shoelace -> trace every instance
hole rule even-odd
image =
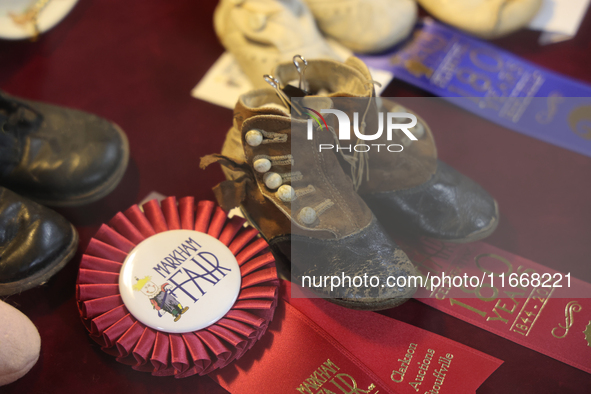
[[[20,127],[28,124],[30,125],[37,122],[40,122],[43,115],[31,107],[14,99],[9,98],[0,91],[0,132],[15,134],[29,128]]]

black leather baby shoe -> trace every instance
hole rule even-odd
[[[74,227],[63,217],[51,210],[16,194],[5,188],[0,187],[0,295],[8,295],[21,292],[46,282],[49,278],[60,270],[72,258],[76,251],[78,243],[78,235]]]
[[[123,176],[128,163],[129,149],[126,135],[119,127],[100,117],[80,111],[22,99],[10,96],[0,90],[0,184],[22,195],[46,205],[57,206],[75,206],[90,203],[107,195],[115,188]]]

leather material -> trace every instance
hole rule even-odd
[[[365,134],[372,135],[378,128],[378,112],[410,112],[417,117],[418,125],[409,130],[419,139],[413,142],[399,133],[388,142],[385,131],[380,138],[371,142],[380,144],[398,143],[404,146],[403,151],[398,153],[389,152],[385,149],[368,152],[366,169],[369,173],[369,179],[363,174],[357,191],[365,200],[376,215],[388,229],[394,228],[403,232],[457,242],[465,242],[481,239],[492,233],[498,223],[498,208],[494,199],[479,185],[438,160],[435,142],[429,126],[421,117],[391,100],[382,98],[376,99],[369,71],[361,60],[351,56],[344,64],[328,60],[309,60],[305,75],[311,94],[305,98],[311,101],[321,92],[332,100],[340,99],[337,107],[349,115],[352,120],[354,111],[360,114],[367,110]],[[278,65],[274,73],[283,85],[297,78],[298,74],[293,65],[287,63]],[[326,115],[326,122],[336,130],[337,124],[334,115]],[[347,172],[351,169],[350,164],[341,159],[341,164]]]
[[[351,57],[344,63],[328,60],[310,60],[304,74],[311,94],[304,99],[311,103],[318,97],[323,97],[317,93],[322,92],[328,97],[339,101],[335,104],[336,108],[348,113],[349,119],[354,119],[353,113],[368,114],[363,118],[367,126],[365,134],[372,135],[378,128],[378,112],[413,112],[390,100],[382,98],[376,99],[371,75],[363,62],[357,58]],[[383,132],[380,138],[371,141],[372,144],[404,144],[404,150],[398,153],[388,152],[384,146],[378,153],[375,149],[368,154],[369,181],[364,174],[359,191],[384,191],[405,189],[419,185],[431,178],[435,172],[437,153],[434,140],[429,127],[418,115],[418,121],[423,132],[417,141],[409,142],[405,136],[396,129],[392,141],[387,141],[387,133]],[[300,78],[293,64],[285,63],[278,65],[273,74],[283,85]],[[331,114],[324,114],[327,124],[338,130],[336,117]],[[349,164],[341,162],[347,173],[351,171]],[[340,142],[346,146],[355,141]],[[409,130],[414,133],[414,129]]]
[[[301,179],[289,182],[296,192],[312,188],[312,192],[301,196],[290,202],[283,202],[277,197],[276,190],[268,188],[263,181],[264,173],[252,172],[262,195],[287,217],[292,219],[290,227],[282,230],[283,234],[295,232],[309,237],[327,239],[341,238],[355,233],[369,224],[373,216],[370,210],[360,197],[354,191],[350,180],[344,173],[336,157],[332,152],[318,153],[318,144],[331,142],[332,136],[327,132],[315,134],[313,140],[307,140],[305,131],[306,123],[283,116],[269,115],[258,115],[244,121],[242,133],[243,138],[248,131],[258,129],[287,136],[286,142],[262,144],[254,148],[244,142],[243,147],[247,163],[252,163],[256,157],[264,155],[274,157],[293,156],[293,164],[272,166],[272,171],[281,174],[296,172],[301,173]],[[307,226],[297,219],[297,215],[304,207],[317,207],[329,200],[333,205],[317,217],[317,222]],[[278,234],[265,234],[271,238]],[[249,212],[252,216],[255,212]]]
[[[284,111],[268,104],[278,105],[273,91],[257,90],[242,96],[234,110],[234,124],[226,139],[222,154],[236,163],[233,168],[223,167],[226,176],[236,187],[218,185],[216,197],[229,196],[235,201],[235,196],[245,196],[241,206],[249,220],[262,234],[272,247],[276,256],[290,261],[296,275],[321,275],[378,276],[383,284],[389,275],[395,277],[415,274],[414,267],[403,251],[389,239],[364,201],[354,190],[351,180],[344,172],[334,152],[319,152],[319,146],[333,141],[333,135],[327,131],[314,133],[311,140],[307,140],[306,121],[293,119]],[[417,290],[409,286],[401,289],[384,287],[373,288],[364,284],[364,287],[346,286],[334,292],[315,288],[311,290],[337,304],[356,309],[374,310],[390,308],[406,301]],[[284,201],[277,195],[278,189],[270,189],[264,181],[265,173],[254,171],[254,163],[259,157],[272,160],[270,171],[285,177],[284,183],[292,186],[297,197],[290,201]],[[245,142],[246,134],[254,129],[266,134],[265,140],[254,147]],[[317,215],[313,221],[306,223],[300,214],[313,208]],[[206,162],[227,160],[209,156]]]
[[[474,241],[489,235],[495,228],[499,220],[496,202],[482,187],[443,162],[438,161],[437,169],[434,176],[430,180],[419,186],[405,190],[368,193],[361,195],[377,215],[392,226],[413,233],[451,241]]]
[[[16,194],[5,188],[0,187],[0,289],[16,282],[26,282],[27,286],[31,284],[27,279],[40,274],[63,262],[66,258],[74,253],[77,246],[77,235],[72,225],[60,215],[49,209]],[[42,282],[46,276],[38,279]]]
[[[91,200],[95,197],[100,197],[114,188],[122,176],[128,161],[128,146],[126,137],[120,129],[106,120],[94,115],[71,109],[15,98],[0,92],[0,135],[0,155],[10,159],[0,160],[0,184],[28,197],[48,204],[65,205],[69,202],[75,203],[79,200]]]
[[[331,288],[329,279],[326,286],[310,288],[316,293],[324,297],[344,301],[346,306],[358,309],[367,309],[368,304],[378,308],[383,304],[383,308],[395,306],[412,297],[417,288],[412,286],[400,287],[386,285],[389,276],[393,285],[399,277],[405,277],[404,283],[408,283],[408,277],[418,273],[403,251],[385,233],[381,226],[374,217],[369,225],[356,234],[337,240],[321,240],[295,235],[275,238],[269,242],[272,247],[291,259],[292,267],[292,276],[297,279],[297,284],[301,286],[303,277],[307,276],[314,277],[317,284],[326,276],[351,277],[351,281],[355,276],[366,277],[369,285],[369,278],[376,276],[381,280],[377,286],[349,286],[348,279],[345,286]]]

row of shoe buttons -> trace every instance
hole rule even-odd
[[[253,165],[255,170],[260,173],[264,173],[263,181],[268,188],[272,190],[277,189],[276,195],[282,202],[292,202],[296,197],[296,193],[292,186],[288,185],[283,185],[283,178],[277,173],[268,171],[272,168],[272,164],[270,160],[265,158],[261,158],[254,161]],[[317,217],[316,211],[310,207],[304,207],[297,216],[299,220],[306,225],[311,225],[316,221]],[[245,135],[245,139],[248,145],[255,147],[261,145],[263,140],[263,134],[258,130],[254,129],[248,131]]]
[[[263,180],[267,187],[272,190],[278,189],[276,194],[279,199],[284,202],[290,202],[294,200],[296,196],[295,191],[290,185],[282,185],[283,181],[282,177],[277,173],[268,171],[271,169],[272,164],[270,160],[266,158],[261,158],[254,161],[253,166],[256,171],[260,173],[264,173]],[[254,129],[248,131],[245,135],[245,139],[248,145],[255,147],[261,145],[263,140],[263,135],[261,131]]]

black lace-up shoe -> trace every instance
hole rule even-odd
[[[53,275],[59,271],[75,254],[78,242],[78,235],[74,227],[60,215],[53,211],[16,194],[0,186],[0,295],[8,295],[20,292],[44,283]]]
[[[97,116],[80,111],[12,97],[0,90],[0,184],[20,194],[43,204],[55,206],[73,206],[87,204],[107,195],[115,188],[123,176],[128,162],[129,152],[127,139],[123,131],[115,125]]]

